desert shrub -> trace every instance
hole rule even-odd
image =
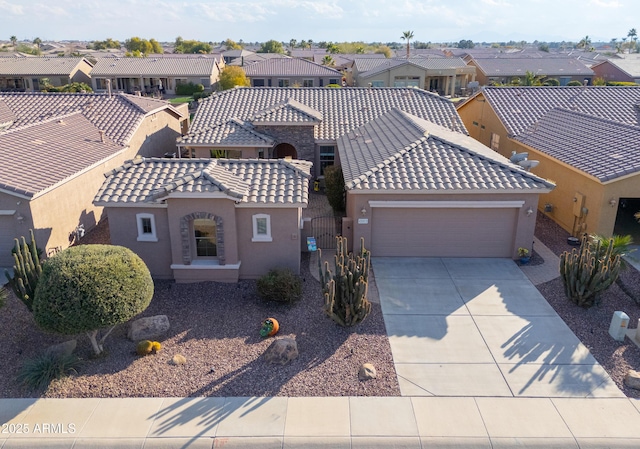
[[[76,368],[80,365],[81,361],[76,355],[57,355],[50,353],[43,353],[37,357],[26,361],[19,372],[17,380],[22,384],[31,389],[39,389],[47,387],[53,379],[59,379],[76,372]]]
[[[129,320],[146,309],[152,299],[154,288],[153,281],[148,269],[142,259],[130,250],[121,246],[105,245],[83,245],[68,248],[49,259],[43,268],[36,290],[33,305],[34,319],[43,330],[69,335],[73,335],[85,332],[90,339],[96,356],[102,352],[102,344],[110,330],[97,342],[97,335],[100,329],[111,327]]]
[[[189,83],[177,85],[175,91],[177,95],[192,95],[198,92],[204,92],[204,85],[200,84],[195,84],[189,81]]]
[[[331,165],[326,167],[324,172],[325,184],[325,189],[328,202],[335,211],[345,211],[345,187],[343,173],[340,166]]]
[[[606,85],[611,86],[638,86],[638,83],[632,82],[626,82],[612,81],[608,81],[606,84]]]
[[[548,78],[543,81],[543,85],[548,86],[559,86],[560,84],[559,80],[555,78]]]
[[[161,344],[159,342],[155,341],[153,341],[152,344],[152,352],[155,353],[159,352],[162,348]]]
[[[0,310],[6,303],[7,295],[8,297],[7,291],[4,287],[0,287]]]
[[[567,86],[583,86],[583,83],[579,81],[575,80],[567,83]]]
[[[260,297],[266,301],[288,302],[290,303],[300,298],[302,293],[302,284],[300,278],[294,274],[290,269],[272,269],[265,275],[258,279],[257,284],[257,291]]]
[[[342,86],[338,84],[328,84],[324,87],[331,88],[341,88]]]

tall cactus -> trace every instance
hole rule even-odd
[[[599,293],[607,289],[617,278],[620,272],[621,262],[620,256],[612,254],[613,250],[613,241],[605,251],[602,250],[600,241],[591,248],[587,236],[584,236],[579,250],[574,248],[571,252],[566,251],[560,255],[560,274],[564,284],[566,296],[577,305],[587,308],[593,306]]]
[[[337,251],[334,260],[334,272],[329,267],[329,263],[325,262],[323,267],[322,263],[321,250],[319,250],[318,265],[325,303],[324,310],[329,317],[337,323],[343,326],[352,326],[364,320],[371,311],[371,304],[366,297],[368,285],[368,279],[370,264],[370,252],[365,249],[363,237],[361,241],[361,246],[359,254],[347,253],[347,238],[340,236],[336,236]]]
[[[14,273],[13,278],[6,269],[5,274],[11,288],[18,298],[25,304],[29,311],[33,312],[33,299],[38,280],[42,272],[42,267],[34,237],[33,230],[30,230],[30,242],[28,245],[23,235],[21,238],[21,244],[18,238],[14,239],[15,244],[13,256],[14,258]]]

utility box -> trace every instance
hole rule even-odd
[[[574,197],[573,214],[576,217],[580,218],[583,216],[584,210],[583,212],[585,202],[585,198],[586,199],[584,195],[578,192],[576,192]]]
[[[609,329],[609,333],[615,341],[620,341],[625,341],[624,340],[629,322],[629,316],[625,313],[621,311],[615,311]]]

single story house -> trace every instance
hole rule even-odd
[[[410,58],[377,59],[367,58],[358,58],[354,61],[350,75],[356,86],[389,87],[417,87],[443,95],[448,95],[452,96],[466,92],[469,82],[475,81],[475,68],[467,65],[459,58],[431,57],[415,56]]]
[[[283,58],[273,58],[243,66],[246,75],[249,79],[252,87],[322,87],[331,84],[341,84],[342,73],[335,69],[312,62],[305,59],[290,58],[287,57]]]
[[[531,167],[531,171],[541,177],[555,182],[557,186],[553,191],[540,197],[538,208],[576,237],[584,233],[594,233],[609,236],[613,234],[635,234],[635,241],[640,240],[640,226],[632,215],[640,210],[640,121],[638,113],[640,102],[640,87],[578,86],[574,87],[486,87],[457,108],[471,136],[506,157],[511,157],[514,153],[540,163]]]
[[[111,243],[128,247],[140,255],[155,278],[170,278],[180,282],[210,281],[235,282],[239,279],[258,278],[273,268],[288,268],[296,273],[300,273],[302,210],[307,206],[311,163],[304,161],[278,159],[186,159],[138,158],[106,173],[106,178],[93,203],[106,209],[109,220]]]
[[[28,236],[29,229],[33,229],[39,247],[48,255],[69,246],[79,232],[90,230],[102,218],[102,207],[91,204],[103,181],[103,173],[140,154],[146,156],[161,156],[167,152],[175,152],[175,139],[181,135],[182,122],[189,120],[185,105],[177,108],[163,101],[123,94],[35,93],[0,93],[0,146],[4,160],[0,166],[0,267],[12,266],[13,262],[11,251],[16,237]]]
[[[476,68],[476,80],[483,86],[498,84],[511,84],[517,79],[523,82],[527,71],[537,76],[543,76],[549,78],[556,78],[561,86],[565,86],[572,81],[591,84],[594,77],[594,71],[580,60],[573,57],[556,57],[538,58],[524,57],[520,58],[510,57],[488,57],[484,58],[474,57],[469,60],[467,64]]]
[[[90,72],[93,66],[88,60],[82,57],[0,57],[0,91],[25,92],[39,92],[42,88],[42,80],[46,78],[51,85],[58,87],[75,82],[80,82],[91,86]]]
[[[91,77],[92,87],[95,92],[107,92],[109,79],[113,90],[132,94],[137,93],[153,94],[158,93],[175,94],[178,86],[182,84],[202,84],[207,91],[213,90],[219,79],[219,75],[225,64],[221,58],[193,55],[187,58],[182,55],[178,57],[146,57],[142,58],[130,57],[119,58],[113,57],[99,58],[91,71]]]
[[[343,136],[336,142],[346,185],[347,225],[342,228],[352,228],[351,240],[358,242],[362,236],[374,256],[463,257],[517,257],[519,247],[531,249],[536,218],[535,213],[539,196],[555,188],[552,183],[528,172],[466,134],[446,128],[398,109],[393,109]]]
[[[629,82],[640,84],[640,55],[625,55],[625,58],[612,58],[599,63],[591,67],[597,77],[602,78],[606,81]]]

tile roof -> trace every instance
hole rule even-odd
[[[196,133],[185,136],[178,141],[178,145],[183,146],[195,146],[202,145],[209,146],[213,143],[227,147],[232,147],[236,146],[245,147],[251,146],[256,147],[270,147],[274,145],[275,141],[270,137],[254,131],[251,125],[236,119],[232,119],[225,123],[213,126]]]
[[[8,128],[16,120],[16,116],[9,106],[0,98],[0,131],[5,128]]]
[[[472,101],[480,95],[484,96],[498,116],[511,136],[517,136],[521,134],[552,109],[561,108],[594,116],[634,126],[640,126],[640,86],[618,87],[611,86],[563,87],[543,87],[485,87],[477,94],[468,101]],[[611,138],[616,139],[613,134]]]
[[[84,63],[90,66],[91,64],[85,59],[81,57],[70,58],[66,57],[8,57],[6,58],[0,58],[0,76],[36,75],[40,76],[51,75],[69,76],[80,64]]]
[[[630,125],[561,108],[556,108],[549,111],[527,130],[516,137],[517,140],[597,178],[603,182],[640,171],[640,127]]]
[[[52,118],[77,112],[81,112],[97,129],[103,130],[110,139],[121,145],[126,145],[139,125],[147,114],[164,108],[169,109],[180,116],[179,112],[165,101],[157,100],[119,93],[110,96],[106,94],[58,93],[0,93],[0,99],[13,113],[15,117],[12,127],[18,127],[43,121]]]
[[[466,130],[452,103],[448,100],[437,95],[415,88],[298,88],[262,87],[260,88],[236,88],[217,93],[200,102],[192,123],[190,135],[209,128],[214,124],[225,123],[234,118],[247,122],[258,113],[293,100],[322,114],[322,121],[315,126],[315,137],[319,140],[332,141],[393,109],[394,107],[430,121],[466,134]]]
[[[268,77],[277,76],[293,76],[300,77],[304,76],[321,77],[342,77],[341,73],[334,69],[304,59],[292,58],[274,58],[254,63],[244,68],[247,77],[257,77],[264,76]]]
[[[141,203],[162,203],[172,193],[190,194],[211,193],[219,193],[230,197],[244,204],[261,204],[300,207],[307,207],[311,163],[297,160],[237,159],[181,159],[140,158],[127,162],[122,166],[105,174],[107,178],[94,200],[95,205],[109,205]]]
[[[293,99],[290,99],[285,102],[273,106],[257,112],[256,114],[249,118],[249,122],[262,124],[269,123],[297,123],[301,122],[308,123],[317,123],[323,121],[323,114],[320,112]]]
[[[532,72],[537,75],[554,76],[593,76],[594,72],[586,65],[582,62],[575,58],[570,57],[536,58],[500,58],[496,57],[482,58],[472,58],[477,67],[488,77],[513,76],[524,76],[527,71]]]
[[[359,74],[363,77],[369,77],[387,70],[404,65],[408,65],[421,68],[427,70],[438,70],[461,69],[470,67],[460,58],[447,58],[427,57],[418,56],[409,58],[398,58],[383,60],[377,66],[374,62],[368,61],[361,66],[364,67],[370,67],[365,71]],[[360,72],[360,66],[357,66]]]
[[[347,188],[351,190],[419,191],[424,192],[446,191],[451,193],[475,191],[492,192],[535,191],[539,193],[554,188],[552,184],[524,170],[469,136],[452,131],[407,113],[394,109],[344,136],[338,142],[338,149]]]
[[[96,126],[80,112],[73,112],[67,115],[62,115],[34,124],[18,127],[14,127],[10,130],[0,134],[0,146],[2,150],[3,161],[0,165],[0,188],[31,197],[42,191],[103,160],[122,150],[123,146],[111,140],[106,135],[104,143]]]
[[[133,76],[137,77],[144,76],[191,76],[195,77],[199,76],[208,77],[213,73],[217,60],[213,58],[202,58],[194,57],[190,58],[178,57],[171,58],[169,57],[147,58],[124,57],[126,58],[99,58],[90,73],[92,77],[99,76]]]

